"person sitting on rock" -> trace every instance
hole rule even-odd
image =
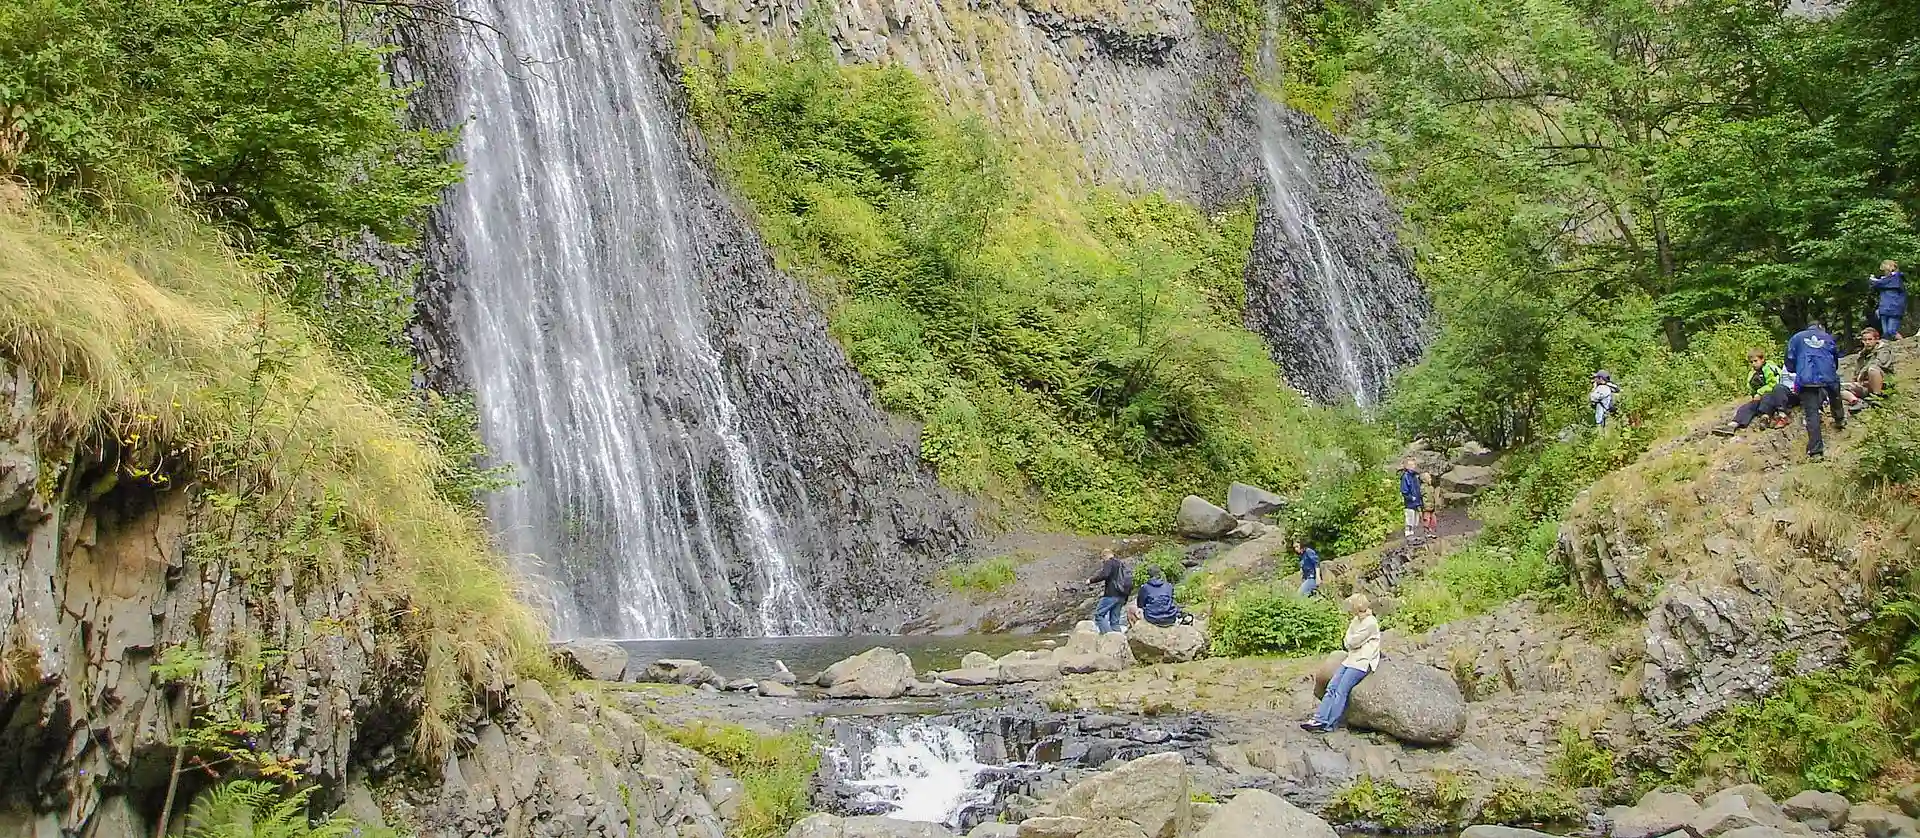
[[[1125,626],[1124,607],[1133,587],[1132,576],[1129,568],[1119,560],[1113,550],[1107,549],[1102,552],[1103,562],[1100,572],[1088,582],[1102,585],[1102,595],[1095,610],[1094,619],[1099,633],[1121,632]]]
[[[1313,718],[1302,724],[1302,728],[1319,734],[1330,731],[1339,724],[1345,713],[1351,691],[1378,666],[1381,648],[1381,629],[1370,608],[1370,602],[1364,594],[1357,593],[1347,598],[1345,604],[1352,617],[1346,629],[1343,641],[1347,654],[1340,668],[1328,684],[1321,702]]]
[[[1293,542],[1293,550],[1299,558],[1300,569],[1302,580],[1298,595],[1305,597],[1312,595],[1319,585],[1318,570],[1320,557],[1316,551],[1306,545],[1301,541],[1297,540]]]
[[[1148,581],[1138,589],[1137,605],[1141,615],[1148,623],[1161,627],[1173,626],[1180,622],[1183,615],[1175,599],[1175,586],[1166,578],[1164,570],[1158,566],[1148,566]]]
[[[1726,436],[1748,427],[1758,416],[1768,416],[1772,428],[1784,427],[1787,422],[1786,411],[1794,399],[1793,389],[1783,383],[1782,368],[1768,361],[1764,350],[1752,349],[1747,354],[1750,371],[1748,387],[1751,398],[1737,409],[1733,419],[1720,428],[1715,429],[1715,433]]]
[[[1417,460],[1410,457],[1404,461],[1400,477],[1400,491],[1403,497],[1404,513],[1404,539],[1413,540],[1420,525],[1420,512],[1423,506],[1424,494]]]
[[[1884,394],[1888,378],[1892,373],[1894,362],[1891,343],[1881,339],[1883,335],[1876,329],[1870,327],[1863,330],[1861,334],[1862,348],[1848,372],[1847,381],[1842,384],[1841,391],[1843,399],[1849,408],[1857,410],[1871,400],[1876,400]]]

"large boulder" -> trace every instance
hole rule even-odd
[[[898,820],[891,818],[872,816],[844,818],[826,814],[814,814],[800,821],[787,834],[787,838],[953,838],[953,833],[941,826],[932,823]]]
[[[577,676],[602,681],[621,681],[625,673],[629,656],[624,648],[613,642],[601,640],[571,640],[553,644],[553,651],[558,660]]]
[[[1210,540],[1222,538],[1232,533],[1240,522],[1229,512],[1198,496],[1188,495],[1181,501],[1175,527],[1181,535],[1198,540]]]
[[[1781,804],[1784,816],[1820,831],[1838,830],[1848,823],[1850,804],[1846,797],[1837,793],[1813,790],[1806,790],[1792,796]]]
[[[1000,683],[1014,683],[1055,680],[1061,676],[1059,661],[1054,652],[1016,651],[1004,656],[996,662],[995,668]]]
[[[1698,815],[1688,822],[1687,831],[1697,838],[1716,838],[1727,833],[1746,828],[1772,826],[1777,822],[1761,810],[1757,809],[1743,795],[1722,793],[1709,800]]]
[[[991,667],[994,663],[994,659],[987,654],[977,651],[969,651],[962,657],[959,669],[981,669]]]
[[[757,683],[757,691],[761,696],[775,698],[793,698],[798,696],[798,692],[793,687],[779,681],[771,679],[763,679]]]
[[[1476,825],[1467,828],[1460,833],[1460,838],[1557,838],[1551,834],[1527,829],[1495,825]]]
[[[1072,785],[1055,803],[1057,815],[1093,820],[1114,819],[1127,821],[1138,826],[1147,838],[1176,838],[1189,832],[1193,816],[1189,775],[1183,758],[1177,751],[1140,757],[1113,770],[1089,776]]]
[[[1336,838],[1336,833],[1324,820],[1294,806],[1278,796],[1259,789],[1243,789],[1213,813],[1204,827],[1194,834],[1194,838],[1250,838],[1254,836],[1275,836],[1279,838]]]
[[[660,659],[649,664],[637,680],[646,682],[676,684],[691,686],[711,685],[718,689],[724,683],[720,676],[710,667],[697,660],[685,659]]]
[[[1401,659],[1384,661],[1352,690],[1344,722],[1353,727],[1385,733],[1404,743],[1420,745],[1450,744],[1464,732],[1468,714],[1467,704],[1455,680],[1448,674],[1436,668]],[[1341,666],[1345,653],[1335,653],[1328,656],[1316,673],[1315,695],[1323,696],[1328,682]]]
[[[1618,806],[1608,809],[1605,814],[1609,827],[1608,834],[1614,838],[1654,838],[1685,829],[1688,823],[1700,814],[1701,806],[1689,795],[1655,791],[1646,793],[1633,807]]]
[[[1849,814],[1850,823],[1860,828],[1868,838],[1910,838],[1917,834],[1915,820],[1902,814],[1888,810],[1873,804],[1860,804],[1852,807]]]
[[[1143,620],[1132,625],[1126,634],[1126,641],[1135,660],[1144,664],[1187,662],[1195,659],[1205,650],[1207,643],[1204,623],[1159,627]]]
[[[1245,517],[1262,515],[1283,509],[1287,506],[1287,499],[1268,491],[1245,483],[1233,482],[1229,487],[1227,501],[1227,512],[1236,517]]]
[[[1456,465],[1479,466],[1490,466],[1497,460],[1499,455],[1476,441],[1469,441],[1464,444],[1451,450],[1448,455],[1448,459]]]
[[[871,698],[888,699],[900,697],[917,682],[916,672],[908,656],[885,647],[876,647],[834,664],[818,676],[816,684],[827,689],[827,696],[835,698]]]
[[[1444,490],[1471,495],[1491,485],[1495,481],[1496,475],[1493,468],[1485,466],[1459,465],[1447,471],[1438,478],[1439,487]]]
[[[988,667],[959,669],[936,673],[935,677],[941,681],[958,686],[986,686],[1000,683],[999,669],[990,661]]]

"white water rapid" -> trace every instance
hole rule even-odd
[[[973,739],[959,728],[916,721],[894,730],[874,730],[872,745],[859,757],[850,757],[841,749],[832,749],[829,756],[842,762],[847,784],[865,790],[863,802],[893,807],[888,816],[896,819],[951,824],[966,806],[993,800],[993,790],[975,788],[978,777],[991,767],[978,763]],[[858,764],[845,764],[857,759]]]
[[[459,293],[452,306],[467,371],[480,408],[484,437],[500,459],[513,466],[518,485],[491,497],[489,513],[503,540],[543,585],[559,634],[659,638],[721,633],[778,635],[819,633],[832,628],[795,574],[794,552],[784,540],[700,297],[700,249],[690,246],[689,153],[665,103],[643,4],[614,0],[459,0],[460,12],[488,31],[462,39],[463,184],[453,202],[450,225],[460,257],[451,274]],[[730,559],[745,555],[748,579]]]

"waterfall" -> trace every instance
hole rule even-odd
[[[460,0],[460,10],[489,34],[462,39],[459,75],[466,179],[452,200],[447,223],[461,258],[446,269],[457,289],[450,311],[488,445],[515,470],[518,485],[491,496],[488,510],[503,543],[541,585],[558,634],[664,638],[716,633],[803,634],[832,630],[796,574],[795,554],[773,505],[734,383],[729,380],[701,288],[711,254],[691,241],[696,196],[689,149],[668,108],[645,5],[625,0]]]

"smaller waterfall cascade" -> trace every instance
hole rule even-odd
[[[859,754],[850,754],[843,748],[832,749],[829,756],[837,761],[848,785],[864,790],[862,803],[886,810],[887,816],[902,820],[955,824],[965,808],[993,801],[994,789],[980,787],[980,779],[993,768],[978,762],[973,737],[956,727],[916,721],[893,729],[872,730],[872,739]]]

